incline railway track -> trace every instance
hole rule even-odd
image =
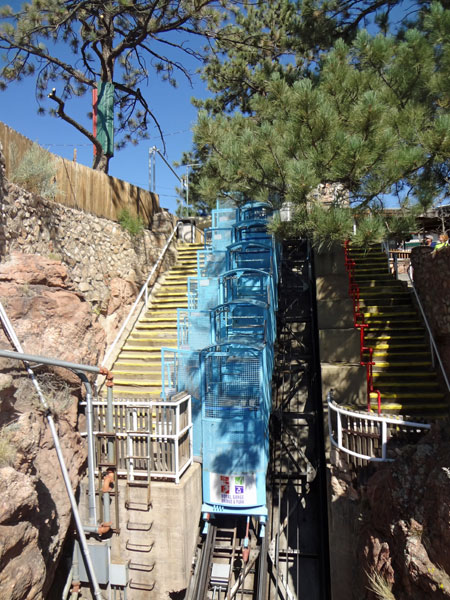
[[[307,241],[284,242],[280,282],[279,304],[277,318],[278,331],[273,386],[271,429],[271,456],[268,476],[270,505],[268,559],[269,580],[267,597],[271,600],[330,600],[326,480],[320,366],[316,317],[316,303],[315,280],[311,250]]]
[[[239,600],[264,600],[266,590],[266,573],[267,537],[262,540],[258,538],[251,521],[247,537],[245,518],[232,516],[224,516],[217,519],[217,524],[209,524],[207,533],[199,539],[197,558],[194,575],[186,595],[187,600],[231,600],[235,598]],[[248,536],[248,549],[243,549],[246,545],[245,541]]]
[[[245,600],[330,600],[327,510],[322,406],[315,303],[315,284],[310,249],[306,242],[296,241],[284,243],[279,298],[277,343],[273,384],[273,406],[271,420],[271,452],[267,484],[267,504],[269,516],[264,539],[258,538],[258,531],[251,526],[248,561],[244,560],[242,549],[245,537],[245,518],[221,516],[214,525],[210,523],[207,535],[200,538],[194,574],[186,595],[187,600],[222,600],[235,598]]]

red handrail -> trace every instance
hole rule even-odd
[[[375,390],[373,386],[373,367],[375,363],[373,360],[373,348],[369,346],[365,346],[364,339],[364,335],[365,329],[369,327],[369,323],[365,323],[364,316],[360,309],[360,290],[358,285],[355,280],[355,268],[356,264],[354,260],[349,257],[349,242],[347,239],[344,243],[345,266],[349,277],[349,295],[353,301],[353,305],[354,327],[360,329],[360,365],[366,367],[366,379],[368,411],[371,412],[370,393],[377,393],[378,409],[378,414],[381,414],[381,394],[379,390]],[[364,351],[369,353],[368,361],[364,356]]]

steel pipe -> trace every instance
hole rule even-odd
[[[53,417],[50,410],[49,406],[32,369],[27,363],[31,361],[21,357],[32,356],[32,363],[36,357],[32,355],[27,355],[23,353],[21,345],[10,321],[1,303],[0,304],[0,316],[6,331],[12,343],[20,352],[13,352],[1,351],[0,356],[7,356],[11,358],[22,360],[36,390],[41,403],[45,411],[45,415],[50,429],[65,485],[73,513],[76,526],[81,545],[82,546],[95,597],[101,599],[102,597],[101,592],[90,555],[86,537],[76,501],[60,444],[58,435]],[[47,364],[55,364],[55,362],[50,362],[51,359],[45,359]],[[41,359],[35,362],[43,362]]]

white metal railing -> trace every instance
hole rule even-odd
[[[157,269],[164,258],[167,251],[174,237],[178,230],[179,222],[177,222],[171,234],[146,280],[122,325],[110,347],[108,349],[102,361],[102,366],[108,366],[108,362],[123,334],[127,326],[130,322],[133,316],[137,319],[142,309],[148,305],[149,289],[152,279]],[[142,306],[139,306],[143,296],[144,298]],[[139,307],[139,310],[135,310]]]
[[[407,441],[411,442],[411,437],[417,438],[424,430],[430,430],[430,424],[412,422],[392,417],[354,411],[337,405],[331,398],[331,392],[327,396],[328,408],[328,415],[329,435],[331,444],[354,459],[358,460],[361,465],[362,461],[379,462],[387,462],[395,460],[395,449]]]
[[[447,387],[448,392],[450,392],[450,386],[448,378],[440,355],[435,341],[421,301],[414,284],[412,272],[412,264],[408,269],[408,275],[412,289],[422,316],[423,321],[427,330],[428,335],[429,337],[433,368],[435,365],[435,360],[437,359],[444,380]]]
[[[402,266],[409,265],[410,261],[411,250],[393,249],[389,247],[389,242],[383,241],[381,245],[383,251],[386,255],[387,259],[387,267],[388,271],[394,275],[396,279],[398,279],[399,271],[399,266],[404,265]],[[407,269],[403,269],[402,273],[406,272]]]
[[[191,409],[191,396],[182,391],[170,401],[139,401],[131,399],[117,399],[112,401],[113,415],[113,431],[117,441],[117,475],[126,477],[131,481],[147,478],[149,473],[152,478],[173,479],[177,484],[181,476],[193,461],[192,418]],[[93,403],[94,411],[94,428],[93,435],[101,438],[112,431],[107,431],[106,422],[107,400],[95,399]]]
[[[196,243],[200,243],[204,244],[205,234],[204,236],[204,231],[200,229],[195,225],[195,229],[194,242]]]

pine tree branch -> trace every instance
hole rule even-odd
[[[50,99],[56,102],[58,106],[57,111],[58,116],[68,123],[76,129],[86,137],[93,143],[97,150],[97,154],[102,155],[104,154],[101,144],[92,133],[79,123],[71,117],[65,113],[65,104],[63,100],[57,96],[55,88],[53,88],[51,92],[48,96]]]

